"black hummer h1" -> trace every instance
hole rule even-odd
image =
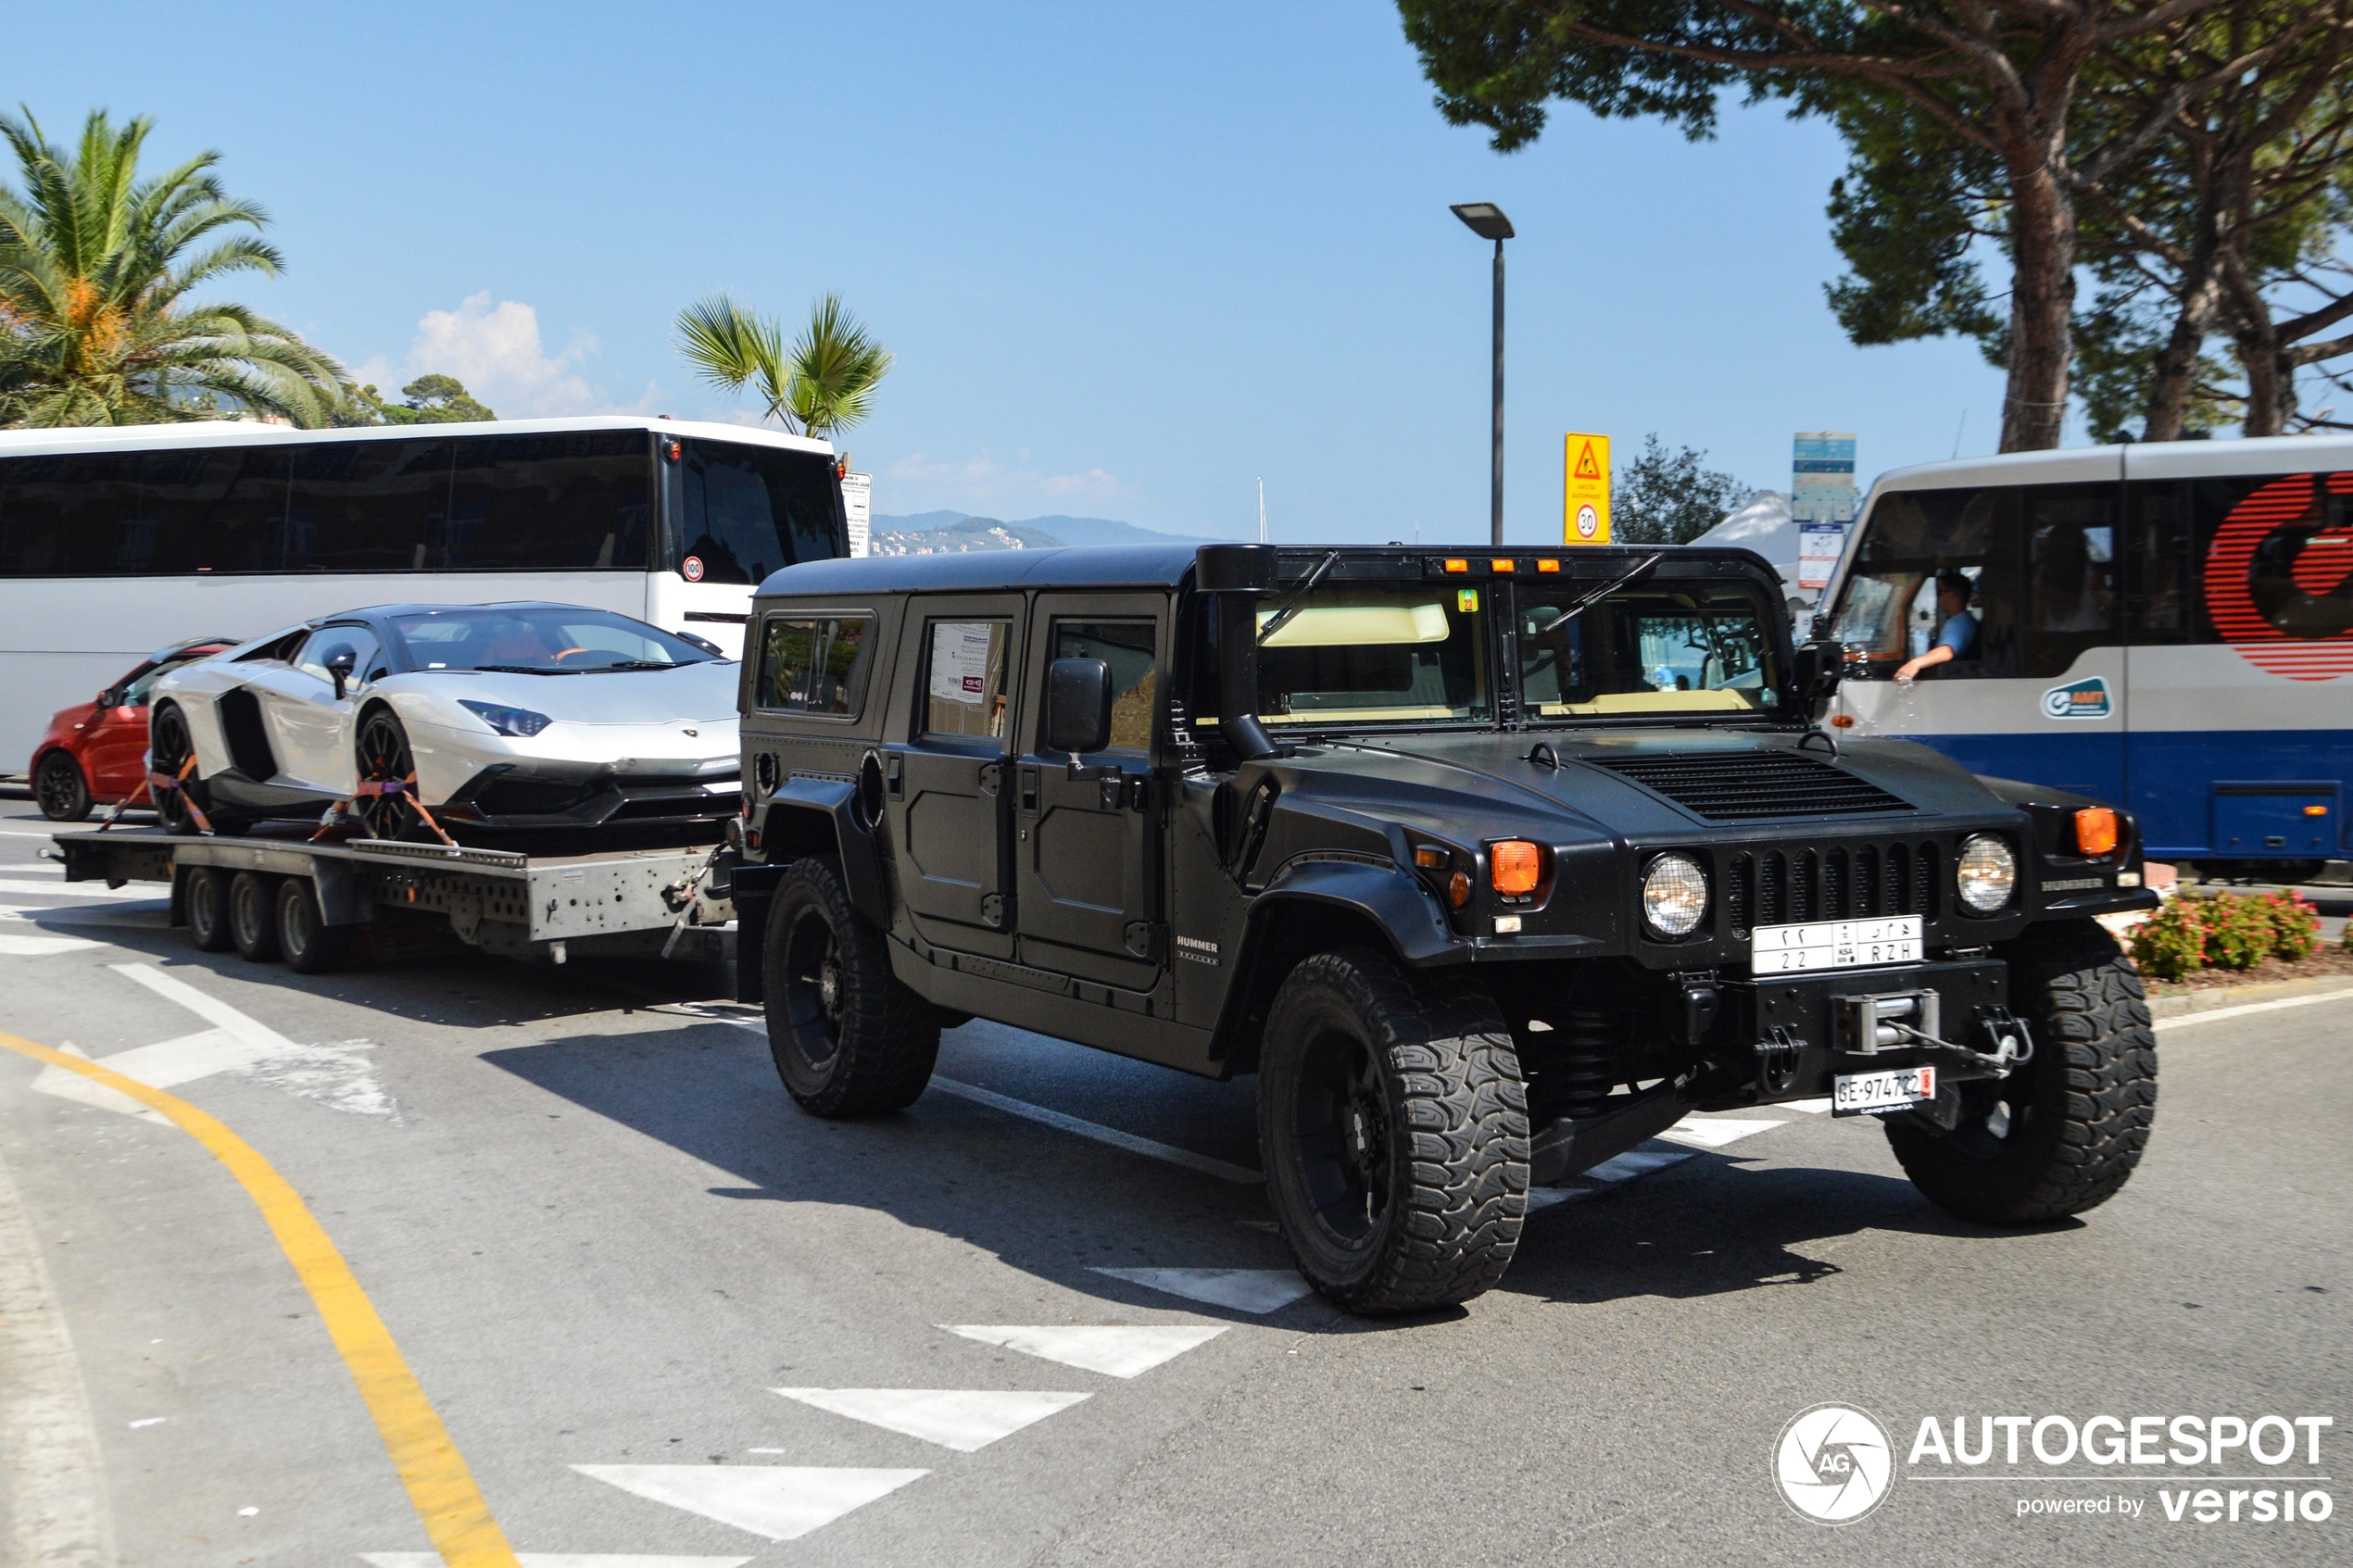
[[[773,1051],[792,1098],[822,1116],[900,1109],[924,1090],[942,1028],[979,1015],[1211,1077],[1256,1073],[1264,1168],[1280,1230],[1308,1280],[1346,1308],[1393,1312],[1462,1300],[1497,1283],[1516,1247],[1530,1188],[1590,1169],[1694,1111],[1832,1096],[1836,1111],[1880,1113],[1904,1169],[1943,1208],[1982,1223],[2042,1221],[2097,1205],[2128,1179],[2153,1118],[2156,1060],[2141,986],[2093,914],[2147,907],[2132,820],[2073,796],[1974,776],[1918,745],[1838,739],[1813,722],[1838,678],[1834,646],[1792,647],[1777,575],[1749,552],[1692,548],[1475,552],[1219,545],[824,561],[786,569],[761,587],[745,655],[743,864],[733,872],[746,1000],[765,997]]]

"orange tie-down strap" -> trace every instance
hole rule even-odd
[[[185,1131],[227,1168],[251,1198],[317,1307],[434,1549],[449,1568],[519,1568],[517,1559],[465,1462],[396,1343],[336,1247],[294,1189],[268,1160],[217,1119],[183,1100],[100,1065],[2,1032],[0,1047],[83,1076],[159,1111]]]
[[[415,791],[416,776],[413,772],[402,780],[386,779],[363,781],[357,785],[352,796],[337,804],[336,814],[350,808],[362,798],[373,797],[400,799],[405,802],[445,845],[455,847],[455,842],[437,822]],[[323,822],[314,839],[324,835],[329,830],[329,825]]]

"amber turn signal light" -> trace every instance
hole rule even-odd
[[[1537,845],[1524,841],[1503,841],[1491,847],[1491,883],[1496,892],[1513,897],[1534,892],[1541,880],[1541,852]]]
[[[1415,850],[1415,862],[1417,868],[1427,870],[1441,869],[1446,866],[1450,858],[1445,850],[1431,847],[1420,847]]]
[[[2078,850],[2087,856],[2097,857],[2108,854],[2116,848],[2119,838],[2119,825],[2115,810],[2105,807],[2091,807],[2075,812],[2075,834]]]
[[[1468,903],[1471,894],[1471,883],[1466,873],[1456,871],[1449,880],[1447,886],[1447,899],[1452,907],[1460,909]]]

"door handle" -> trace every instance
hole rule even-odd
[[[900,754],[894,752],[887,756],[886,767],[887,778],[887,793],[892,798],[903,797],[903,758]]]
[[[1039,809],[1040,775],[1038,767],[1025,765],[1020,769],[1020,809],[1024,814],[1036,814]]]

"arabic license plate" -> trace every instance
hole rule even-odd
[[[1900,1110],[1935,1098],[1934,1066],[1921,1066],[1866,1073],[1836,1076],[1833,1081],[1832,1110],[1834,1115],[1879,1114]]]
[[[1755,927],[1752,936],[1752,971],[1756,975],[1799,973],[1920,961],[1923,958],[1921,916],[1904,916],[1839,922]]]

